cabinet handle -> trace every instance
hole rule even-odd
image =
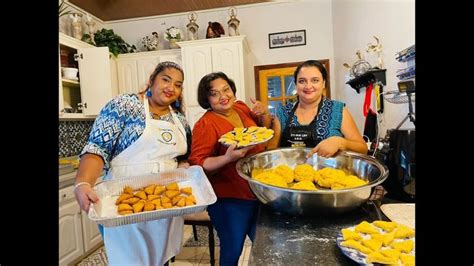
[[[79,60],[80,59],[78,58],[83,59],[83,54],[82,53],[80,54],[74,54],[74,60],[77,61]]]

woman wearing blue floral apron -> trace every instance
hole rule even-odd
[[[108,171],[103,180],[124,178],[171,170],[178,167],[178,160],[182,160],[183,155],[187,155],[190,139],[190,129],[180,109],[180,103],[183,79],[183,71],[177,64],[170,62],[164,62],[159,64],[150,77],[150,86],[143,97],[143,103],[138,95],[130,94],[120,95],[109,102],[102,110],[95,122],[87,144],[81,155],[81,163],[76,178],[76,197],[82,209],[88,211],[90,204],[97,201],[97,197],[91,187],[100,175],[103,167]],[[183,225],[184,221],[182,217],[169,218],[120,226],[103,228],[102,235],[110,265],[162,265],[168,260],[179,253],[182,245]],[[187,162],[181,161],[181,166],[188,167]]]

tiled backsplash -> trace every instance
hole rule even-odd
[[[79,154],[82,150],[86,144],[93,124],[94,120],[88,121],[59,121],[59,157],[67,157]]]

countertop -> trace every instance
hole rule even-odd
[[[355,225],[365,220],[369,222],[380,219],[384,220],[388,220],[379,210],[375,208],[373,202],[368,202],[356,210],[341,214],[309,217],[310,216],[290,216],[274,212],[272,209],[265,205],[261,206],[257,223],[256,236],[252,248],[249,261],[249,265],[356,265],[358,264],[345,256],[336,245],[336,238],[341,229]]]

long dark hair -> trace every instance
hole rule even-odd
[[[318,68],[322,75],[323,81],[325,81],[325,84],[327,84],[327,71],[323,64],[316,60],[308,60],[300,64],[295,70],[294,75],[294,79],[295,85],[297,82],[297,76],[299,73],[302,67],[314,67]]]
[[[139,93],[145,93],[145,92],[153,83],[157,75],[165,70],[165,69],[172,68],[177,70],[180,71],[183,76],[183,81],[184,79],[184,72],[182,68],[177,64],[173,62],[169,61],[163,61],[158,64],[153,72],[150,76],[147,88],[143,91]],[[183,114],[184,114],[184,110],[183,93],[182,91],[180,95],[178,98],[175,102],[171,103],[171,107],[175,110]]]
[[[200,106],[204,109],[210,109],[211,107],[208,98],[210,96],[211,82],[217,79],[221,78],[227,82],[231,88],[235,96],[236,92],[236,87],[234,81],[228,77],[225,73],[221,72],[214,72],[204,76],[200,81],[198,87],[198,102]]]

